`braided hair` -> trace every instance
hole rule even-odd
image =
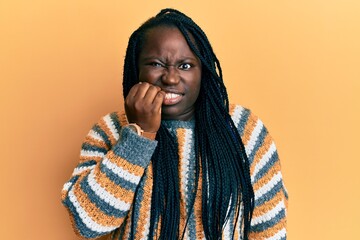
[[[161,26],[177,28],[184,36],[190,48],[200,60],[202,65],[201,86],[195,109],[195,152],[196,158],[195,189],[197,189],[200,176],[202,181],[202,221],[206,239],[221,239],[223,229],[231,214],[235,214],[237,218],[242,210],[240,206],[243,205],[242,226],[244,233],[244,239],[248,239],[250,224],[254,207],[254,193],[250,178],[249,162],[241,139],[229,113],[229,102],[227,92],[223,81],[222,70],[219,62],[204,32],[193,20],[184,14],[174,9],[164,9],[155,16],[151,18],[139,27],[130,37],[125,58],[123,80],[123,94],[125,99],[131,89],[138,81],[139,70],[138,65],[138,59],[146,38],[146,34],[149,29]],[[151,205],[150,228],[149,239],[154,238],[157,232],[158,223],[161,218],[160,234],[159,239],[178,239],[184,236],[185,229],[179,229],[180,217],[180,199],[177,142],[162,123],[156,137],[158,144],[152,157],[153,171],[153,185]],[[191,198],[193,208],[195,200],[196,191]],[[131,229],[130,237],[134,238],[134,229]]]

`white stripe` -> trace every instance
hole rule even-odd
[[[151,211],[151,207],[148,207],[147,214],[146,212],[146,217],[145,221],[143,234],[141,238],[141,239],[145,240],[149,239],[148,237],[150,230],[150,223]],[[149,202],[151,202],[152,198],[151,194],[149,197]]]
[[[181,162],[181,180],[183,189],[182,190],[185,194],[185,196],[188,196],[186,185],[187,185],[189,178],[189,172],[188,174],[189,166],[189,162],[191,147],[191,133],[189,129],[185,130],[184,143],[182,151],[183,153],[183,158]]]
[[[232,229],[230,229],[230,223],[232,222],[233,218],[229,218],[227,221],[223,231],[223,239],[230,239],[232,234]],[[231,209],[231,206],[232,200],[230,199],[228,207],[227,212],[226,214],[228,215]],[[234,216],[235,218],[235,215]]]
[[[266,238],[266,240],[280,240],[280,239],[285,237],[286,235],[286,229],[284,228],[279,231],[273,236],[269,238]]]
[[[93,130],[90,130],[89,134],[88,134],[90,137],[99,141],[103,141],[102,142],[104,141],[102,137],[99,135],[101,134],[99,134]]]
[[[72,174],[72,176],[78,175],[82,173],[87,170],[92,169],[97,165],[91,165],[93,166],[79,167],[75,168]]]
[[[72,184],[72,182],[68,182],[64,184],[63,187],[63,191],[68,191],[70,187]]]
[[[104,153],[96,151],[85,150],[81,150],[80,156],[85,157],[104,157]]]
[[[109,114],[104,117],[104,120],[108,128],[109,128],[112,135],[115,139],[116,140],[120,139],[119,138],[119,134]]]
[[[264,195],[265,194],[273,188],[277,183],[281,181],[282,177],[282,175],[280,171],[275,175],[273,176],[271,180],[255,192],[255,199],[257,199]]]
[[[148,239],[148,236],[150,231],[149,227],[150,229],[150,213],[152,212],[148,211],[148,216],[145,223],[144,228],[143,235],[141,239]]]
[[[239,215],[237,219],[236,228],[236,229],[239,238],[237,239],[243,239],[242,228],[243,228],[242,224],[243,220],[242,218],[243,214],[243,202],[241,202],[240,205],[239,212],[240,210]]]
[[[118,176],[132,183],[137,184],[140,182],[141,177],[135,175],[131,173],[119,166],[118,166],[110,161],[106,156],[102,162],[106,167],[110,169]]]
[[[259,216],[252,219],[251,224],[254,225],[269,221],[274,218],[275,218],[278,213],[282,210],[285,209],[285,205],[283,201],[280,201],[278,204],[269,211]]]
[[[254,182],[254,178],[259,171],[267,164],[272,156],[276,150],[276,146],[275,146],[274,142],[272,142],[269,148],[266,153],[262,156],[261,160],[256,165],[254,169],[254,171],[251,177],[252,184]]]
[[[119,226],[109,227],[100,225],[91,219],[91,218],[88,214],[80,205],[73,191],[74,190],[73,188],[70,190],[68,195],[70,200],[74,206],[76,210],[76,211],[81,219],[81,220],[86,226],[86,227],[95,232],[103,233],[112,231],[113,230],[117,228]]]
[[[246,152],[248,156],[250,155],[255,146],[256,142],[263,127],[263,124],[261,120],[259,118],[254,129],[252,132],[250,139],[245,147]]]
[[[225,227],[223,231],[223,239],[231,239],[231,234],[232,232],[230,230],[230,223],[233,219],[231,218],[230,217],[226,223]]]
[[[109,204],[113,207],[122,211],[128,211],[130,208],[130,204],[120,200],[114,196],[110,193],[105,190],[101,185],[97,183],[94,176],[94,172],[91,172],[88,176],[88,183],[91,188],[96,194],[98,196],[103,200]]]
[[[185,204],[185,211],[186,217],[188,213],[189,214],[187,211],[187,204],[189,200],[189,195],[187,187],[187,184],[189,180],[189,162],[192,146],[192,130],[186,129],[184,135],[184,143],[182,151],[183,153],[183,158],[181,161],[181,182],[182,188],[181,190],[184,194],[185,200],[184,198]],[[190,229],[188,225],[187,227],[184,236],[185,239],[189,239]]]
[[[232,116],[231,116],[233,121],[236,127],[237,126],[238,126],[239,123],[244,110],[244,108],[238,105],[237,105],[234,110],[234,112]]]

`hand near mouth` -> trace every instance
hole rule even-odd
[[[132,87],[128,95],[125,100],[125,109],[126,113],[129,123],[135,123],[141,127],[145,132],[157,132],[160,126],[161,120],[161,109],[165,96],[165,92],[161,91],[161,88],[145,82],[140,82]]]

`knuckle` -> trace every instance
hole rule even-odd
[[[149,85],[149,83],[145,82],[140,82],[139,85],[140,83],[141,87],[148,87]]]
[[[152,115],[153,113],[154,115],[158,113],[158,109],[156,108],[152,108],[151,111]]]
[[[160,92],[157,92],[159,93],[155,96],[158,98],[162,100],[165,96],[164,93]]]
[[[137,110],[141,110],[143,106],[143,105],[140,101],[136,101],[134,104],[134,108]]]

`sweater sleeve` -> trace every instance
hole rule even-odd
[[[286,228],[286,221],[288,194],[284,185],[281,170],[280,162],[277,150],[274,142],[263,122],[249,110],[237,105],[233,110],[234,113],[233,118],[238,127],[238,129],[244,143],[246,153],[248,157],[250,165],[251,182],[253,186],[255,197],[255,206],[251,223],[249,239],[286,239],[287,235]]]
[[[120,227],[131,208],[135,193],[146,168],[149,164],[153,153],[158,142],[139,136],[127,127],[121,127],[120,114],[116,113],[112,113],[105,116],[90,130],[82,145],[80,156],[80,160],[69,181],[65,183],[62,192],[62,202],[69,212],[74,228],[77,234],[84,238],[95,238],[108,233]]]

